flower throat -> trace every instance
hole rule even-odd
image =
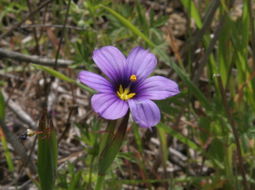
[[[122,85],[120,85],[118,91],[117,90],[117,95],[120,99],[125,101],[130,99],[134,97],[137,94],[135,93],[130,92],[130,85],[126,88],[124,90]],[[136,75],[132,74],[129,79],[131,82],[135,82],[137,79]]]

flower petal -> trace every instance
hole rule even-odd
[[[149,128],[154,126],[159,123],[160,119],[160,111],[158,107],[155,103],[150,100],[139,101],[137,100],[132,99],[128,101],[132,116],[135,122],[139,124],[141,127],[145,128]]]
[[[101,93],[93,95],[91,100],[92,106],[95,112],[99,114],[101,116],[106,119],[113,120],[118,119],[122,117],[127,113],[128,109],[128,103],[125,101],[119,99],[115,94],[111,93]]]
[[[110,82],[101,76],[97,74],[87,71],[81,71],[78,76],[78,79],[83,83],[89,87],[96,90],[96,91],[101,92],[113,92],[113,88]]]
[[[157,63],[157,61],[155,55],[144,49],[140,47],[135,47],[129,54],[127,60],[127,72],[130,77],[133,74],[138,76],[138,80],[141,79],[145,78],[152,73]]]
[[[114,81],[116,81],[123,77],[124,69],[124,68],[126,65],[126,59],[125,57],[116,47],[112,46],[107,46],[103,47],[94,51],[93,54],[93,59],[96,64],[105,75],[110,79]]]
[[[143,99],[160,100],[173,96],[179,93],[180,93],[177,83],[171,80],[161,76],[154,76],[147,78],[143,81],[141,83],[137,88],[136,91],[139,92],[137,99]]]

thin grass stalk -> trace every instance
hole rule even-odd
[[[253,69],[255,69],[255,29],[254,18],[253,5],[252,0],[247,0],[249,10],[248,8],[249,17],[251,18],[249,18],[251,31],[251,45],[252,57],[253,61],[251,62],[253,62],[252,67],[253,65]]]
[[[61,48],[62,42],[63,42],[64,34],[66,27],[67,20],[69,13],[71,2],[71,0],[68,0],[68,2],[67,9],[65,14],[64,23],[62,31],[60,40],[59,41],[58,48],[56,53],[55,60],[54,68],[57,69],[58,64],[58,60]]]
[[[4,152],[4,154],[8,167],[9,171],[12,172],[14,171],[14,165],[13,163],[11,154],[8,147],[6,138],[5,137],[1,128],[0,129],[0,138]]]
[[[110,121],[109,120],[108,125],[106,129],[105,134],[102,139],[101,144],[103,146],[100,146],[100,152],[104,151],[103,150],[103,148],[105,148],[105,146],[109,145],[109,144],[113,139],[113,135],[115,130],[118,123],[117,120],[112,120],[114,121]]]
[[[37,54],[40,54],[39,41],[39,39],[37,35],[37,31],[36,28],[33,28],[32,30],[35,43],[35,47]],[[30,1],[31,0],[26,0],[29,12],[31,15],[32,9],[32,5]],[[35,19],[34,16],[31,20],[32,24],[35,24]]]
[[[166,131],[162,128],[157,128],[158,137],[160,141],[160,145],[161,157],[163,169],[164,174],[164,178],[168,178],[167,171],[167,165],[168,155],[167,138],[167,134],[165,133]],[[169,189],[169,185],[167,182],[165,183],[164,184],[166,190]]]
[[[225,94],[225,90],[222,83],[221,77],[219,75],[218,80],[220,91],[222,98],[223,103],[227,117],[227,118],[230,123],[231,127],[234,137],[235,142],[237,149],[238,164],[241,172],[242,177],[242,181],[244,189],[245,190],[249,190],[247,181],[246,176],[246,171],[245,171],[243,158],[242,156],[241,145],[238,132],[235,121],[233,120],[233,116],[231,110],[230,111],[227,105],[227,100]]]
[[[61,80],[74,84],[87,91],[92,94],[96,92],[95,91],[88,87],[67,76],[62,73],[61,73],[56,70],[49,67],[44,66],[40,65],[37,65],[33,64],[33,66],[37,69],[38,69],[42,70],[55,77],[60,79]]]
[[[144,151],[142,143],[142,141],[141,137],[139,133],[138,127],[137,125],[133,125],[133,132],[136,144],[138,149],[136,153],[135,151],[135,156],[137,160],[137,163],[139,167],[139,175],[142,177],[140,178],[146,181],[148,178],[149,180],[148,175],[145,165],[147,164],[146,159],[144,155]],[[150,190],[152,189],[151,184],[146,182],[144,183],[146,187],[147,188]]]

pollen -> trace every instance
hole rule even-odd
[[[135,82],[137,79],[136,75],[132,74],[130,77],[130,81]]]
[[[117,90],[117,95],[120,99],[125,101],[126,100],[133,98],[136,94],[137,93],[130,93],[130,89],[128,88],[123,89],[123,87],[121,84],[118,91]]]

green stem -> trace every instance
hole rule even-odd
[[[103,184],[105,176],[106,175],[98,175],[97,181],[96,184],[95,190],[101,190],[103,188]]]
[[[111,165],[117,155],[120,150],[122,143],[123,143],[127,128],[128,124],[129,112],[128,112],[121,121],[119,125],[118,124],[118,122],[115,122],[117,130],[115,134],[113,134],[114,131],[110,124],[109,132],[112,132],[112,134],[108,134],[108,136],[105,142],[106,143],[104,148],[101,153],[99,158],[98,169],[98,176],[95,190],[100,190],[102,189],[105,176],[107,173],[107,171]]]

